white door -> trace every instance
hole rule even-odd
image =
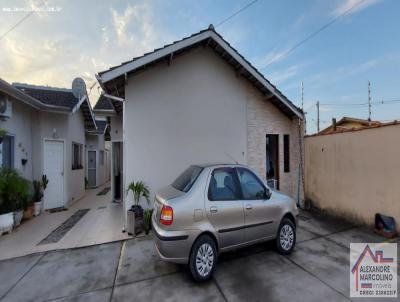
[[[49,209],[56,208],[64,206],[64,143],[60,141],[45,140],[44,145],[44,173],[47,177],[49,181],[48,185],[44,193],[44,209]]]

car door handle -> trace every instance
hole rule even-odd
[[[213,206],[211,207],[210,208],[210,212],[213,213],[219,212],[218,211],[217,207]]]
[[[246,204],[245,208],[247,209],[245,210],[251,210],[252,209],[252,205],[250,204]]]

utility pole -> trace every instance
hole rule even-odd
[[[316,104],[317,108],[317,131],[319,134],[320,128],[320,104],[318,100]]]
[[[301,106],[303,107],[301,107],[304,112],[304,91],[303,80],[301,83]]]
[[[371,126],[371,92],[370,81],[368,81],[368,102],[369,114],[368,118],[369,126]]]
[[[301,108],[303,112],[304,116],[304,135],[306,135],[307,131],[306,121],[306,117],[305,116],[306,112],[304,112],[304,89],[303,80],[301,83]]]

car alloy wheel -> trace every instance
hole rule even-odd
[[[294,231],[292,227],[288,224],[286,224],[281,228],[279,236],[280,244],[283,250],[285,251],[289,251],[291,248],[293,244],[294,240]]]
[[[189,259],[189,266],[191,274],[195,281],[199,282],[203,282],[208,280],[211,278],[216,266],[218,257],[217,248],[214,240],[208,235],[204,234],[199,237],[195,242],[192,247],[191,253]]]
[[[207,277],[210,273],[213,267],[214,261],[214,253],[212,247],[207,243],[203,243],[200,247],[197,252],[196,259],[196,267],[198,274],[202,277]]]

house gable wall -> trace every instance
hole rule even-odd
[[[126,101],[124,107],[125,151],[124,176],[125,187],[132,181],[143,180],[149,185],[153,194],[162,187],[169,184],[188,166],[192,164],[208,162],[231,162],[235,160],[256,169],[260,176],[265,177],[265,138],[267,133],[280,134],[281,191],[295,197],[297,188],[299,151],[298,119],[291,120],[271,103],[265,100],[258,90],[246,80],[237,75],[235,71],[211,50],[199,47],[182,56],[173,59],[172,64],[160,64],[134,76],[129,77],[126,89]],[[290,134],[290,173],[283,173],[283,134]]]
[[[125,187],[131,181],[143,180],[149,185],[153,194],[160,188],[169,184],[185,169],[192,164],[220,161],[225,162],[233,162],[233,158],[240,163],[246,163],[247,159],[246,104],[246,93],[243,80],[239,78],[231,67],[222,60],[212,51],[205,48],[198,48],[173,60],[171,65],[161,64],[138,75],[129,78],[126,88],[126,101],[124,109],[125,149],[125,159],[124,168]]]

